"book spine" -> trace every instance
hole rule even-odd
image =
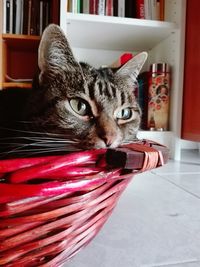
[[[80,4],[79,2],[80,7],[79,10],[80,8],[79,13],[83,13],[83,0],[79,0]]]
[[[164,14],[165,12],[165,0],[159,0],[160,6],[160,20],[163,21],[165,20]]]
[[[80,0],[72,0],[72,13],[78,13],[78,1]]]
[[[17,0],[13,0],[13,20],[12,24],[13,22],[12,29],[12,33],[15,34],[16,32],[16,12]]]
[[[45,0],[41,1],[43,2],[43,6],[42,11],[43,12],[42,15],[42,28],[43,26],[42,31],[45,29],[46,25],[46,18],[45,20],[46,14],[46,1]]]
[[[24,33],[23,32],[23,27],[24,13],[23,14],[24,6],[24,0],[21,0],[21,4],[20,17],[20,34]]]
[[[15,32],[16,34],[20,34],[21,32],[21,14],[22,16],[21,12],[22,8],[21,6],[22,2],[21,0],[17,0],[16,3],[16,22],[15,26],[16,24]]]
[[[40,5],[39,7],[40,3],[37,1],[39,0],[32,0],[31,13],[31,25],[30,34],[33,35],[38,35],[39,33],[39,18],[40,10]]]
[[[24,0],[23,11],[23,34],[27,34],[28,32],[28,6],[29,2],[28,1],[30,0]]]
[[[83,0],[83,13],[85,14],[89,14],[90,9],[89,8],[90,4],[90,0]]]
[[[77,0],[77,13],[81,13],[81,0]]]
[[[113,0],[106,0],[106,15],[109,16],[113,16],[114,14],[114,5]]]
[[[114,16],[118,16],[118,0],[113,0],[113,14]]]
[[[3,33],[7,33],[7,0],[4,0],[3,5]]]
[[[139,19],[145,19],[145,13],[144,0],[136,0],[136,17]]]
[[[151,0],[144,0],[145,14],[145,19],[151,20],[152,19],[151,10]]]
[[[12,35],[13,31],[13,0],[10,0],[10,17],[9,15],[10,19],[10,28],[9,33],[11,33]]]
[[[97,16],[98,12],[98,0],[90,0],[90,14],[96,14]]]
[[[136,2],[133,0],[126,0],[125,3],[125,17],[134,18],[136,17]]]
[[[125,0],[118,0],[118,16],[121,17],[125,17]]]
[[[160,5],[159,1],[155,0],[151,0],[151,8],[152,16],[152,20],[160,20]]]
[[[72,0],[67,0],[66,3],[66,12],[72,12]]]
[[[43,29],[43,1],[40,1],[40,5],[39,18],[39,34],[42,35]]]
[[[105,15],[105,0],[99,0],[98,3],[98,15]]]
[[[32,7],[31,8],[32,4],[32,0],[29,0],[28,3],[28,25],[27,29],[28,27],[27,34],[30,35],[31,33],[31,15],[32,15],[31,11]]]
[[[46,10],[45,23],[45,27],[48,25],[50,20],[49,21],[50,17],[49,19],[50,8],[50,4],[49,1],[46,1]]]

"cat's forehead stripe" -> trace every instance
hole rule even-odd
[[[116,89],[114,85],[112,84],[111,83],[111,88],[113,96],[114,97],[116,97]]]
[[[94,97],[95,91],[94,88],[94,87],[91,83],[88,87],[89,98],[90,97],[93,101]]]
[[[122,106],[125,102],[125,96],[124,92],[121,92],[120,96],[121,98],[121,104]]]
[[[98,83],[99,95],[102,95],[103,93],[103,86],[101,82]]]

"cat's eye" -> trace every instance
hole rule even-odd
[[[131,118],[132,116],[132,109],[130,108],[123,108],[125,109],[121,109],[117,114],[117,116],[116,114],[117,119],[123,120],[127,120]]]
[[[90,115],[91,112],[89,104],[84,100],[80,98],[73,98],[75,99],[71,99],[69,102],[70,105],[73,110],[73,111],[82,116]]]

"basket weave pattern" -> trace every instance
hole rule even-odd
[[[133,152],[132,157],[129,163],[129,155],[122,165],[117,163],[108,162],[105,157],[107,150],[88,151],[69,154],[65,156],[57,156],[38,158],[18,159],[4,160],[0,161],[0,175],[1,179],[0,188],[0,266],[25,266],[29,267],[34,266],[60,266],[67,260],[76,254],[80,249],[88,244],[100,230],[114,209],[120,196],[131,180],[133,175],[159,166],[164,164],[163,154],[160,150],[153,148],[152,143],[147,143],[142,142],[127,145],[122,148]],[[127,151],[119,151],[128,155]],[[116,156],[120,158],[120,154]],[[73,161],[73,168],[71,165]]]

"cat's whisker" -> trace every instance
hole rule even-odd
[[[34,148],[36,149],[31,148],[28,149],[24,147],[23,149],[20,147],[17,148],[19,149],[15,149],[9,150],[5,152],[1,152],[0,155],[1,156],[5,157],[6,156],[12,155],[13,153],[17,156],[18,155],[30,156],[36,154],[49,154],[57,152],[61,153],[62,152],[76,151],[80,151],[80,149],[72,147],[63,147],[57,148],[59,147],[51,148],[45,148],[47,149],[41,148]]]
[[[36,135],[41,136],[42,134],[42,137],[47,136],[62,137],[64,140],[68,135],[71,139],[71,132],[70,130],[66,130],[65,133],[56,133],[43,131],[39,132],[41,131],[32,131],[24,129],[23,130],[21,129],[17,129],[5,127],[1,127],[0,125],[0,129],[2,130],[6,130],[6,131],[22,133],[28,134],[32,134],[36,136]]]

